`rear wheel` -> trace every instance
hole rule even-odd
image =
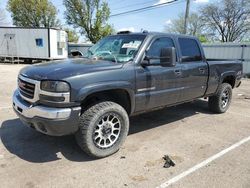
[[[80,126],[78,131],[75,136],[78,144],[82,149],[84,151],[88,154],[94,157],[100,158],[108,156],[118,151],[120,147],[123,143],[128,133],[129,127],[129,119],[126,111],[119,105],[113,102],[101,102],[95,105],[94,105],[89,108],[81,115],[80,120]]]
[[[220,85],[220,87],[217,92],[216,95],[209,97],[209,102],[208,102],[210,110],[216,113],[223,113],[227,111],[231,103],[232,95],[232,89],[231,85],[227,83],[224,83]]]

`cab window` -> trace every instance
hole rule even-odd
[[[198,45],[196,40],[187,38],[179,38],[178,41],[180,46],[181,52],[182,63],[183,62],[188,62],[201,61],[202,59],[201,51],[200,50],[199,45]]]
[[[161,37],[163,38],[159,38],[154,41],[151,45],[148,51],[147,52],[147,56],[149,57],[151,57],[154,58],[150,60],[150,63],[160,64],[160,59],[161,49],[164,48],[174,47],[174,44],[172,39],[167,37]],[[157,59],[154,59],[155,58]]]

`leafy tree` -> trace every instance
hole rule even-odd
[[[206,35],[203,31],[203,24],[201,20],[199,15],[196,13],[191,13],[188,19],[187,26],[187,35],[197,36],[202,43],[208,42],[207,36]],[[171,33],[184,34],[185,32],[184,27],[184,23],[185,15],[186,14],[182,13],[180,14],[179,14],[177,19],[175,19],[167,25],[166,24],[165,31]]]
[[[110,14],[110,10],[107,3],[105,2],[101,2],[101,0],[64,0],[64,4],[66,8],[65,15],[68,24],[71,25],[76,28],[80,28],[80,30],[82,34],[86,34],[87,38],[93,43],[96,43],[99,39],[112,33],[113,29],[110,25],[106,23],[108,19]]]
[[[201,43],[205,43],[209,42],[208,37],[207,39],[206,35],[199,35],[198,38],[199,39]]]
[[[61,24],[59,24],[59,20],[57,18],[57,11],[55,6],[48,0],[9,0],[7,6],[8,10],[11,12],[11,16],[13,20],[13,24],[17,26],[30,27],[57,27]]]
[[[226,42],[241,41],[246,34],[249,33],[250,27],[250,0],[221,0],[218,2],[209,4],[204,6],[201,10],[201,16],[207,32],[212,33],[217,41],[218,39],[222,42]]]
[[[194,13],[191,13],[188,19],[187,30],[187,34],[189,35],[198,36],[202,35],[202,29],[203,25],[198,14]],[[165,31],[172,33],[184,34],[185,33],[184,26],[185,15],[186,14],[183,13],[179,14],[177,19],[172,20],[172,22],[168,24],[165,28]]]
[[[79,38],[79,37],[76,32],[76,31],[69,28],[65,28],[67,29],[63,29],[67,32],[68,36],[68,42],[72,42],[77,43]]]

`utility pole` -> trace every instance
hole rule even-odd
[[[185,0],[187,1],[186,4],[185,18],[184,23],[184,34],[188,33],[187,32],[188,19],[189,15],[190,4],[190,0]]]

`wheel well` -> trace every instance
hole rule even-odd
[[[83,111],[90,106],[97,103],[97,102],[104,101],[111,101],[116,103],[122,106],[127,112],[129,115],[131,112],[131,102],[129,94],[126,90],[120,89],[114,89],[112,90],[102,91],[91,94],[84,99],[81,104],[82,108],[82,112]]]
[[[223,83],[227,83],[231,85],[233,89],[235,85],[235,77],[233,76],[226,76],[223,80],[222,84]]]

